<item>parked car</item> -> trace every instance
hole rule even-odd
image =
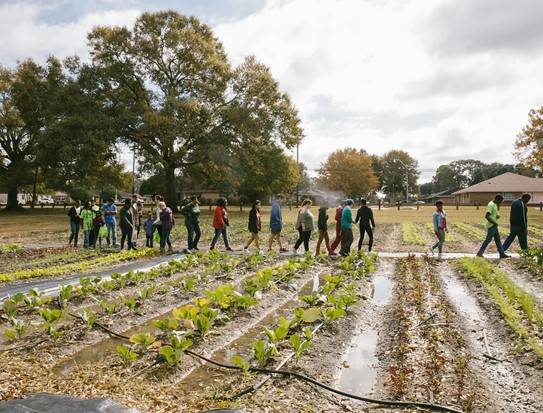
[[[48,195],[43,195],[45,196],[40,196],[38,201],[40,204],[47,205],[54,205],[55,202],[54,201],[53,197]]]
[[[415,205],[421,205],[425,204],[425,202],[421,200],[414,202]]]

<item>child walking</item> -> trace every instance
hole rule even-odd
[[[446,232],[448,232],[446,214],[443,208],[443,202],[439,199],[435,204],[436,210],[433,214],[432,221],[433,219],[434,232],[437,238],[437,242],[431,247],[431,253],[434,254],[435,248],[438,248],[439,257],[441,258],[443,246],[444,242],[445,242]]]
[[[318,235],[318,240],[316,248],[316,254],[317,258],[320,254],[321,245],[324,239],[326,248],[330,256],[337,255],[335,252],[331,251],[330,245],[330,241],[328,233],[328,221],[327,206],[326,205],[319,207],[318,222],[317,222],[319,237]]]
[[[148,214],[147,218],[143,225],[146,237],[146,247],[151,248],[153,248],[153,244],[154,222],[153,215],[152,211],[149,211]]]

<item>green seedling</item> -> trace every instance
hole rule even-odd
[[[170,341],[171,347],[177,350],[183,351],[183,352],[191,347],[192,347],[193,343],[190,339],[186,338],[183,338],[175,334],[173,334],[170,339]]]
[[[13,298],[9,298],[5,300],[4,301],[2,305],[3,311],[5,315],[8,319],[14,318],[16,316],[17,312],[18,306],[16,302]]]
[[[74,288],[73,285],[64,285],[60,287],[59,294],[60,299],[64,305],[72,299],[73,297]]]
[[[183,291],[187,292],[194,291],[196,287],[197,283],[197,279],[194,277],[189,277],[187,276],[182,279],[180,283],[180,287]]]
[[[307,339],[305,339],[301,338],[298,334],[294,334],[289,338],[290,342],[292,345],[295,352],[295,356],[298,361],[299,359],[303,353],[309,349],[311,342]]]
[[[115,303],[110,303],[105,300],[101,300],[99,304],[101,309],[108,315],[110,316],[119,311],[119,306]]]
[[[115,273],[111,274],[111,279],[115,281],[119,287],[120,288],[124,288],[126,285],[127,281],[127,277],[124,275],[118,273]]]
[[[95,314],[92,310],[84,310],[80,315],[81,318],[89,329],[93,328],[97,320],[97,318]]]
[[[312,340],[313,336],[313,330],[311,328],[307,327],[302,330],[303,332],[303,334],[306,340]]]
[[[170,367],[172,367],[176,366],[181,362],[183,353],[182,351],[174,349],[172,346],[166,345],[167,346],[162,346],[159,350],[159,354]]]
[[[15,333],[17,339],[20,339],[24,333],[28,326],[28,323],[23,320],[19,319],[11,318],[9,321],[12,326]]]
[[[340,317],[345,315],[346,311],[345,310],[341,308],[332,307],[328,307],[323,310],[323,313],[326,324],[331,322],[334,321]]]
[[[54,324],[59,320],[60,320],[63,314],[60,309],[47,309],[45,308],[40,310],[39,314],[44,320],[44,327],[48,333],[53,339],[57,339],[61,333],[54,329]]]
[[[163,332],[165,333],[178,329],[179,325],[179,323],[177,319],[171,318],[163,318],[165,319],[153,320],[152,322],[153,326],[159,329]]]
[[[232,364],[241,368],[244,374],[247,375],[249,371],[250,367],[249,363],[242,357],[239,355],[233,355],[231,359]]]
[[[143,302],[150,298],[154,293],[156,288],[153,284],[152,286],[146,287],[141,289],[137,291],[137,294],[141,301]]]
[[[27,306],[34,308],[40,307],[43,303],[43,293],[38,291],[39,290],[32,289],[25,295],[24,300]]]
[[[198,314],[199,313],[199,309],[197,306],[190,304],[185,305],[185,306],[173,309],[172,312],[173,317],[178,320],[194,320]]]
[[[210,302],[215,305],[224,310],[229,308],[233,300],[233,296],[235,289],[233,284],[229,283],[224,285],[218,286],[215,290],[211,291],[206,291],[205,293]]]
[[[130,342],[131,342],[136,345],[137,352],[141,354],[146,352],[149,346],[153,344],[156,340],[155,337],[148,333],[137,333],[139,334],[135,334],[130,337]]]
[[[313,307],[306,309],[301,307],[297,307],[294,312],[295,319],[300,322],[307,323],[313,323],[321,318],[321,310],[317,307]]]
[[[84,277],[79,279],[80,288],[80,292],[83,297],[85,297],[92,293],[96,291],[96,287],[93,283],[93,280],[88,277]]]
[[[270,359],[274,357],[278,354],[276,347],[272,344],[268,344],[263,340],[257,340],[253,345],[253,353],[255,358],[258,362],[260,366],[265,366]]]
[[[20,304],[24,302],[25,296],[23,293],[19,292],[10,297],[18,304]]]
[[[258,303],[258,300],[252,296],[248,294],[244,295],[238,293],[234,295],[234,298],[231,306],[237,309],[246,309]]]
[[[137,300],[133,297],[128,297],[124,299],[123,302],[127,308],[128,308],[132,311],[135,311],[138,305],[138,304]]]
[[[280,324],[281,325],[272,330],[265,328],[265,332],[268,337],[272,343],[276,344],[280,342],[286,338],[289,332],[291,326],[291,322],[286,320],[283,316],[279,318]]]
[[[311,307],[315,306],[321,302],[320,295],[316,292],[311,293],[313,294],[307,295],[303,295],[299,297],[300,300],[306,303]]]
[[[132,350],[129,346],[124,345],[120,345],[116,347],[116,351],[125,366],[129,364],[138,358],[138,354]]]

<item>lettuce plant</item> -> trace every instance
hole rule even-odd
[[[116,351],[125,366],[129,364],[138,358],[138,354],[132,350],[129,346],[124,345],[120,345],[116,347]]]
[[[155,337],[148,333],[139,333],[132,335],[130,338],[130,342],[131,342],[136,345],[136,348],[137,352],[141,354],[146,352],[149,346],[153,344],[156,340]]]
[[[250,367],[249,363],[242,357],[239,355],[233,355],[231,359],[232,364],[241,368],[244,374],[247,375],[249,371]]]

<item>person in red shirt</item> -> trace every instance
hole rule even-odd
[[[227,200],[224,198],[219,198],[216,206],[213,218],[212,226],[214,227],[215,233],[209,250],[214,250],[217,242],[220,236],[222,235],[227,252],[232,250],[229,245],[227,229],[229,225],[228,219],[227,204]]]
[[[336,224],[336,233],[335,238],[334,240],[330,246],[330,255],[338,255],[335,251],[339,245],[340,245],[342,240],[341,231],[341,220],[343,209],[343,203],[337,207],[336,210],[335,218]],[[342,249],[342,244],[341,247]]]

